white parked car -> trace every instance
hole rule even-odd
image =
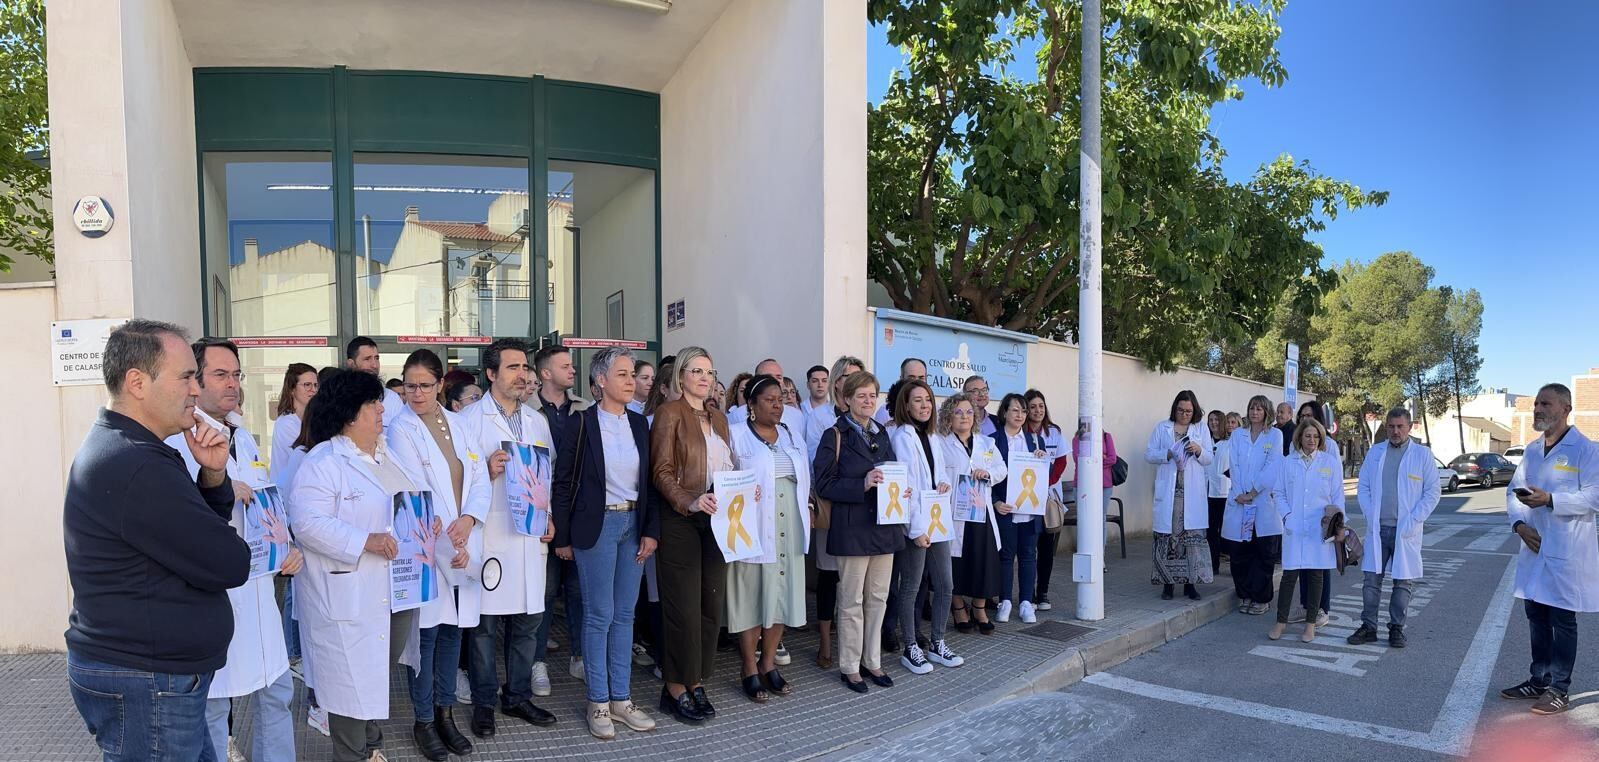
[[[1524,454],[1524,447],[1520,446],[1515,446],[1507,449],[1503,455],[1509,461],[1519,467],[1521,465]]]
[[[1442,491],[1448,493],[1452,493],[1458,490],[1460,483],[1458,473],[1453,469],[1447,466],[1439,459],[1435,455],[1435,464],[1437,473]]]

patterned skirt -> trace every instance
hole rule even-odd
[[[1205,530],[1187,530],[1183,529],[1184,497],[1184,488],[1180,481],[1174,490],[1173,501],[1172,534],[1154,533],[1152,548],[1152,584],[1166,585],[1185,584],[1205,584],[1213,581],[1212,561]]]

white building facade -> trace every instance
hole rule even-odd
[[[288,362],[336,365],[349,338],[369,334],[381,344],[386,376],[417,346],[431,346],[458,368],[474,368],[486,337],[590,337],[643,341],[645,356],[700,343],[741,366],[769,353],[798,368],[866,345],[866,22],[859,0],[454,0],[448,3],[383,0],[51,0],[47,31],[56,258],[54,281],[0,285],[0,318],[13,328],[5,342],[19,385],[0,412],[30,436],[8,438],[0,452],[20,490],[0,511],[17,522],[58,512],[66,469],[104,397],[103,388],[50,382],[50,322],[137,316],[176,322],[199,334],[244,339],[245,410],[258,437],[270,433],[269,415]],[[57,520],[37,534],[0,540],[0,552],[29,572],[0,586],[0,603],[31,615],[0,622],[0,650],[59,648],[70,599]],[[72,204],[84,195],[100,196],[116,213],[115,227],[101,238],[81,236],[71,223]],[[679,301],[685,319],[668,332],[666,308]]]

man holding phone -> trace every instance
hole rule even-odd
[[[1532,713],[1543,715],[1560,713],[1569,707],[1568,693],[1578,648],[1576,612],[1599,612],[1599,543],[1595,542],[1595,516],[1599,511],[1599,447],[1567,423],[1572,409],[1572,392],[1562,384],[1547,384],[1538,391],[1533,407],[1533,428],[1543,435],[1527,445],[1525,455],[1507,491],[1507,511],[1513,530],[1524,542],[1517,564],[1515,596],[1522,599],[1529,622],[1532,658],[1530,679],[1500,692],[1504,699],[1533,700]]]

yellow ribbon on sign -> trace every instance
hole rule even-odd
[[[889,502],[884,511],[885,518],[893,518],[897,513],[902,516],[904,515],[904,510],[900,502],[898,482],[890,482],[888,485]]]
[[[740,494],[735,496],[728,507],[727,512],[729,522],[727,532],[727,546],[729,551],[735,551],[737,539],[741,537],[747,545],[753,546],[753,540],[741,523],[741,518],[745,505],[744,496]]]
[[[1017,505],[1015,506],[1018,510],[1027,505],[1030,500],[1035,507],[1041,506],[1036,490],[1037,473],[1033,468],[1023,469],[1021,480],[1022,490],[1018,496]]]
[[[931,519],[929,529],[929,534],[932,534],[935,529],[940,536],[949,534],[950,530],[941,522],[942,505],[934,504],[931,510]]]

